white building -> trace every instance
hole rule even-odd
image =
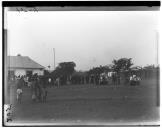
[[[8,75],[13,76],[13,75],[18,76],[27,75],[31,75],[37,73],[39,75],[43,75],[44,73],[44,67],[39,64],[33,60],[26,56],[23,56],[20,55],[16,56],[8,56],[7,59]]]

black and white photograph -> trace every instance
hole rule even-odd
[[[156,1],[159,5],[154,6],[102,6],[94,6],[69,6],[17,6],[3,6],[4,17],[3,32],[4,72],[3,97],[4,101],[3,108],[3,120],[4,126],[150,126],[160,126],[160,75],[159,52],[159,23],[160,2]]]

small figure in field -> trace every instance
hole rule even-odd
[[[32,100],[34,102],[36,102],[37,96],[37,75],[33,75],[31,78],[31,86]]]
[[[47,96],[47,91],[45,86],[42,86],[41,89],[41,98],[42,102],[46,102]]]
[[[51,84],[52,80],[51,78],[48,78],[48,85],[51,87],[53,85]]]
[[[112,76],[112,81],[114,85],[117,85],[117,77],[116,73],[113,73]]]
[[[59,76],[56,80],[56,84],[59,88],[60,84],[60,80]]]
[[[39,95],[40,93],[39,97],[40,95],[40,101],[42,102],[46,102],[47,95],[47,91],[45,82],[44,78],[40,76],[38,79]]]
[[[23,82],[24,84],[23,78],[22,76],[19,80],[18,78],[17,87],[17,91],[16,89],[17,96],[17,100],[20,104],[21,103],[23,91],[22,90]]]

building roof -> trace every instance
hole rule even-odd
[[[31,59],[27,56],[23,56],[17,55],[19,56],[8,56],[7,59],[7,66],[10,68],[16,68],[23,69],[21,68],[26,69],[42,69],[46,68],[42,66],[33,60]]]

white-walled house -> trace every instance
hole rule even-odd
[[[28,75],[32,75],[36,73],[39,75],[43,75],[44,74],[44,70],[45,68],[33,60],[28,57],[29,56],[23,56],[19,55],[17,56],[8,56],[7,59],[8,75],[13,76],[13,75],[17,76]]]

